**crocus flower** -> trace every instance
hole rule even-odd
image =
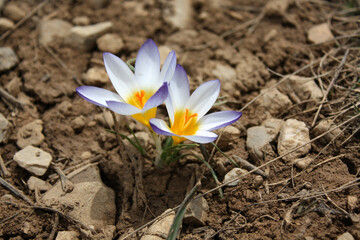
[[[220,88],[220,80],[214,80],[206,82],[201,85],[190,95],[188,79],[185,70],[179,65],[177,65],[174,75],[169,84],[169,96],[165,102],[170,120],[171,127],[168,126],[165,121],[156,118],[150,119],[150,125],[156,133],[169,136],[172,136],[174,145],[180,143],[186,139],[199,143],[208,143],[213,141],[219,136],[211,131],[224,127],[233,123],[241,117],[242,113],[235,111],[222,111],[204,115],[208,112],[215,102],[219,94]]]
[[[130,115],[150,129],[149,119],[154,118],[156,114],[156,107],[163,103],[167,97],[168,93],[168,83],[171,79],[174,73],[176,66],[176,56],[174,51],[170,52],[165,61],[160,72],[160,56],[158,48],[153,40],[148,39],[139,50],[136,58],[135,67],[135,75],[130,69],[125,62],[113,54],[105,52],[103,55],[104,62],[107,73],[117,93],[112,92],[101,88],[90,86],[81,86],[76,89],[77,93],[83,98],[88,101],[99,106],[106,107],[121,115]]]

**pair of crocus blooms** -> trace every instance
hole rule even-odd
[[[103,55],[105,67],[111,81],[118,94],[104,89],[91,86],[81,86],[76,89],[79,95],[86,100],[96,105],[108,108],[117,113],[123,115],[130,115],[138,121],[148,127],[150,130],[162,135],[172,136],[174,145],[182,142],[186,139],[199,143],[208,143],[216,140],[217,134],[210,131],[224,127],[233,123],[241,117],[242,113],[235,111],[222,111],[205,115],[214,104],[219,94],[220,88],[220,80],[214,80],[206,82],[201,85],[190,95],[189,82],[185,71],[182,66],[176,63],[176,56],[174,51],[170,51],[160,71],[160,56],[158,48],[153,40],[148,39],[139,50],[136,58],[134,74],[130,69],[125,62],[113,54],[105,52]],[[155,118],[157,107],[164,102],[170,119],[170,128],[164,120]]]

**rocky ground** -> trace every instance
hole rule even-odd
[[[315,0],[185,0],[150,0],[132,1],[90,0],[78,1],[0,0],[0,239],[165,239],[178,206],[199,179],[201,184],[196,197],[187,210],[180,233],[179,239],[360,239],[359,174],[360,170],[359,113],[360,82],[359,77],[359,3],[354,0],[335,1]],[[86,102],[76,94],[75,87],[83,85],[98,86],[113,90],[104,68],[102,52],[112,52],[126,61],[133,58],[144,41],[150,37],[158,44],[162,62],[170,50],[176,50],[178,62],[186,68],[192,91],[203,82],[217,78],[221,80],[221,94],[213,110],[239,110],[244,114],[237,123],[218,132],[221,136],[216,143],[224,154],[208,145],[207,149],[210,153],[209,164],[217,176],[216,182],[208,166],[195,157],[186,157],[162,169],[154,168],[151,158],[143,158],[127,141],[124,148],[133,158],[133,162],[121,151],[115,135],[106,129],[115,129],[111,112]],[[150,156],[154,156],[154,144],[146,129],[129,117],[117,116],[121,133],[134,139],[131,130]],[[160,107],[158,115],[166,115],[165,107]],[[199,149],[192,149],[191,153],[201,155]]]

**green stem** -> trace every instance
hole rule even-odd
[[[156,167],[161,167],[162,165],[161,160],[161,156],[163,149],[162,151],[161,141],[159,137],[155,132],[151,131],[151,134],[154,140],[156,148],[156,154],[155,161],[154,163]]]

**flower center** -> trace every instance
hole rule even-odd
[[[193,118],[195,118],[199,115],[196,113],[189,116],[189,109],[186,109],[185,116],[185,120],[184,125],[185,127],[188,123],[190,119],[191,120]]]
[[[198,114],[196,113],[192,114],[189,110],[190,109],[185,109],[185,111],[181,111],[176,113],[174,118],[174,122],[171,127],[172,132],[173,132],[178,135],[192,135],[197,131],[198,127],[197,122],[197,118]]]
[[[145,95],[145,91],[143,90],[139,91],[141,92],[136,92],[134,95],[135,104],[137,103],[138,106],[136,106],[142,109],[144,107],[146,100],[144,99]]]

